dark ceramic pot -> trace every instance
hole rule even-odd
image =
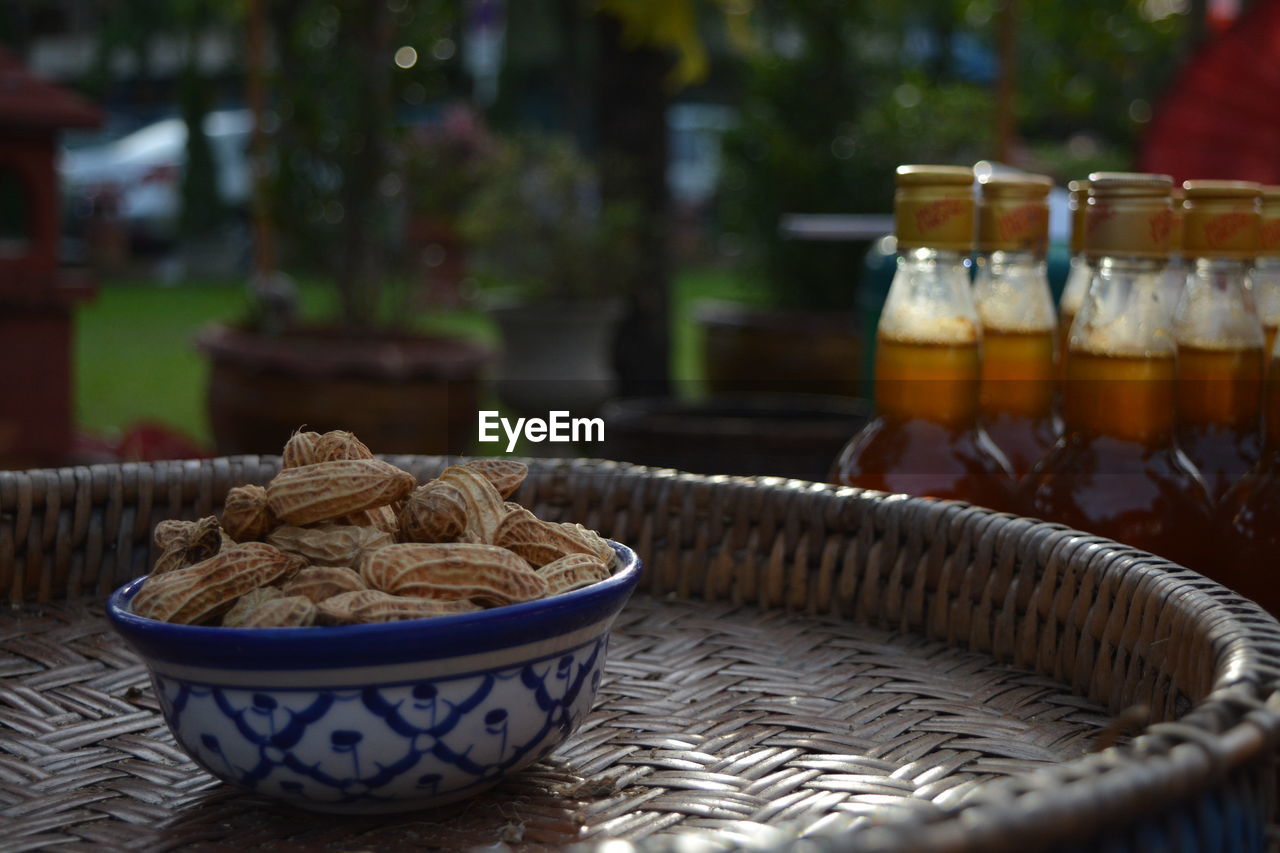
[[[481,373],[492,359],[492,352],[482,345],[461,339],[386,335],[352,337],[333,330],[311,330],[270,337],[233,327],[211,326],[198,335],[197,345],[211,360],[207,402],[217,452],[222,455],[249,453],[279,453],[286,440],[300,425],[312,430],[346,429],[381,453],[464,454],[475,442]]]

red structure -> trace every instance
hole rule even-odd
[[[1249,180],[1267,184],[1280,184],[1280,0],[1256,0],[1224,33],[1207,41],[1180,73],[1160,104],[1145,134],[1138,157],[1139,170],[1171,174],[1176,181],[1199,178]]]
[[[32,77],[15,58],[0,49],[0,469],[65,464],[71,440],[71,323],[74,304],[93,295],[93,286],[87,276],[69,274],[59,269],[58,244],[60,231],[58,190],[54,164],[56,135],[61,128],[97,126],[101,121],[101,111],[79,96]]]

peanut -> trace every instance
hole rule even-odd
[[[399,533],[399,525],[396,512],[392,505],[385,505],[345,516],[344,523],[360,526],[369,526],[394,536]]]
[[[369,586],[392,594],[443,600],[470,599],[480,604],[501,605],[540,598],[547,593],[547,584],[526,562],[510,551],[493,545],[458,543],[400,544],[388,546],[368,554],[359,566],[361,575]]]
[[[584,528],[570,527],[540,520],[527,509],[522,509],[508,513],[502,520],[493,538],[494,543],[517,554],[538,568],[570,554],[590,554],[598,558],[604,555],[599,546],[608,547],[598,536]]]
[[[394,502],[404,497],[416,485],[412,475],[380,460],[362,459],[321,462],[282,470],[266,487],[268,505],[278,518],[285,523],[299,526],[341,517]]]
[[[379,590],[362,590],[340,594],[318,602],[317,609],[320,619],[327,624],[350,624],[394,621],[477,611],[479,607],[466,600],[444,601],[393,595]]]
[[[438,480],[433,480],[411,492],[404,502],[398,518],[401,535],[405,541],[427,543],[451,541],[459,536],[466,527],[467,515],[467,504],[461,492],[454,486]]]
[[[361,576],[351,568],[343,566],[310,566],[302,569],[291,579],[282,586],[283,593],[290,596],[301,595],[316,603],[342,593],[363,590],[368,588]]]
[[[248,628],[287,627],[303,627],[315,624],[318,613],[316,605],[309,599],[303,596],[287,596],[272,599],[261,604],[250,612],[241,623],[239,627]]]
[[[258,485],[246,485],[231,489],[226,497],[221,521],[223,528],[231,538],[238,542],[260,541],[280,523],[267,505],[265,488]]]
[[[237,627],[243,625],[247,617],[260,606],[270,601],[283,597],[284,593],[278,587],[266,586],[251,590],[238,598],[232,606],[222,617],[221,624],[226,627]]]
[[[160,620],[184,624],[199,624],[209,620],[226,610],[241,596],[253,589],[290,578],[306,563],[303,558],[285,553],[274,547],[263,543],[245,543],[223,551],[200,563],[149,578],[133,599],[132,610],[137,615]]]
[[[316,454],[316,446],[321,437],[319,433],[313,432],[303,432],[299,430],[292,435],[284,447],[282,455],[282,468],[292,468],[313,464],[318,461]]]
[[[463,533],[466,541],[489,544],[493,543],[494,533],[499,523],[508,512],[498,491],[483,474],[465,466],[451,466],[442,472],[437,480],[455,487],[462,495],[466,508],[466,522]]]
[[[371,459],[375,457],[367,446],[352,433],[346,431],[337,430],[324,433],[316,442],[314,450],[314,458],[316,462],[334,461],[360,459]]]
[[[568,554],[536,570],[538,574],[548,583],[549,594],[554,595],[590,585],[608,578],[610,574],[608,567],[593,555],[581,554]]]
[[[350,525],[337,525],[309,528],[286,525],[276,529],[267,538],[268,543],[284,551],[300,555],[314,565],[341,566],[355,566],[362,554],[393,543],[391,535],[375,528]]]
[[[617,553],[599,533],[578,523],[570,522],[561,522],[559,526],[571,535],[581,540],[601,561],[605,566],[611,569],[617,562]]]
[[[222,547],[221,529],[216,518],[209,516],[193,522],[172,520],[161,521],[156,527],[153,536],[154,543],[162,551],[153,568],[152,574],[162,574],[189,566],[216,555]]]
[[[528,468],[526,464],[512,460],[496,458],[474,460],[464,464],[464,467],[482,474],[495,487],[502,499],[506,499],[516,491],[527,476]]]

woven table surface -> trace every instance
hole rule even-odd
[[[638,842],[647,850],[683,853],[736,844],[752,849],[903,851],[1261,850],[1276,800],[1275,750],[1280,737],[1280,627],[1254,604],[1207,579],[1148,554],[1075,531],[970,507],[783,480],[699,477],[595,460],[533,460],[517,499],[547,520],[580,522],[634,548],[646,563],[640,589],[617,620],[598,701],[582,727],[548,759],[475,799],[431,812],[343,818],[292,810],[218,783],[178,751],[160,715],[146,670],[108,627],[100,607],[110,589],[147,571],[154,559],[151,530],[163,518],[196,518],[217,512],[231,485],[267,482],[280,467],[276,457],[234,457],[214,460],[0,473],[0,585],[11,605],[0,613],[0,850],[335,850],[511,847],[537,849],[582,842],[611,853]],[[421,481],[451,462],[438,457],[391,457]]]
[[[1054,681],[939,643],[870,628],[742,606],[666,601],[639,594],[621,615],[613,633],[607,673],[594,711],[577,733],[550,758],[486,795],[458,806],[401,815],[338,818],[301,813],[224,786],[185,758],[162,721],[145,669],[109,628],[99,609],[83,605],[25,606],[0,616],[0,754],[0,801],[8,819],[0,849],[163,849],[195,843],[228,849],[335,849],[508,844],[536,848],[601,837],[630,839],[818,817],[834,812],[875,813],[881,822],[957,801],[982,780],[1080,756],[1107,717]]]

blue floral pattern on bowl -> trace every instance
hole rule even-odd
[[[515,667],[462,677],[394,685],[372,685],[358,689],[269,691],[194,684],[157,675],[153,678],[166,721],[185,750],[214,774],[255,792],[301,801],[314,806],[355,805],[368,812],[382,805],[403,808],[399,801],[423,799],[437,803],[478,792],[545,755],[572,733],[588,710],[599,683],[608,638],[603,637],[568,653]]]
[[[376,625],[286,629],[231,629],[173,625],[133,616],[127,608],[142,579],[119,589],[107,608],[116,627],[147,662],[165,720],[182,748],[213,775],[240,787],[303,807],[330,812],[381,812],[439,805],[476,794],[549,753],[572,733],[590,709],[600,683],[608,644],[608,630],[635,585],[640,566],[632,551],[616,545],[621,561],[610,580],[553,598],[476,613]],[[494,648],[475,641],[489,622]],[[563,626],[558,636],[547,625]]]

